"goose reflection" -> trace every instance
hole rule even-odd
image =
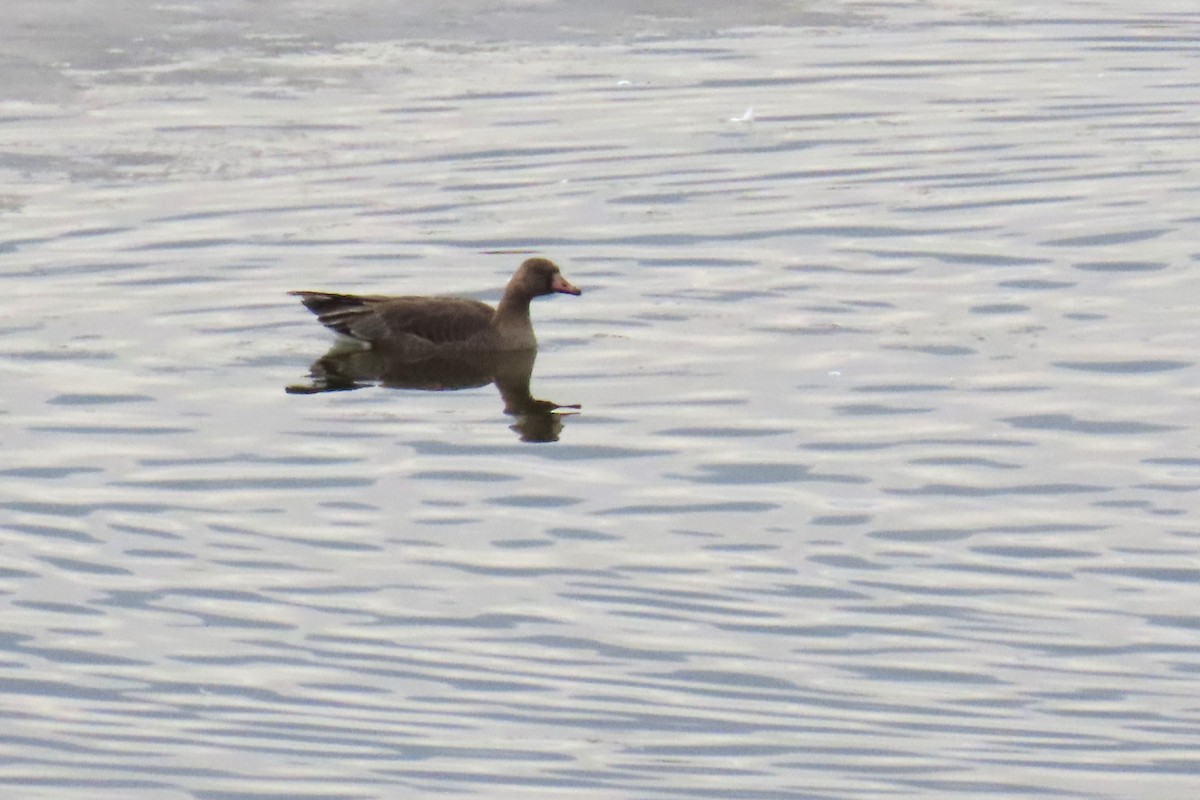
[[[449,391],[482,387],[492,383],[497,386],[504,404],[504,412],[517,420],[509,427],[525,442],[557,442],[563,426],[562,415],[580,409],[579,405],[563,405],[532,397],[530,383],[537,349],[433,357],[417,360],[400,350],[377,346],[369,348],[340,342],[310,366],[309,383],[286,386],[288,394],[311,394],[334,391],[344,391],[379,385],[390,388],[429,391]]]

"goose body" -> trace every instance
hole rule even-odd
[[[579,295],[581,291],[568,282],[554,263],[544,258],[532,258],[523,262],[511,278],[497,307],[476,300],[445,296],[408,296],[352,295],[312,291],[291,291],[327,327],[342,335],[362,342],[419,357],[468,353],[481,353],[533,349],[537,344],[530,316],[530,303],[533,298],[556,293]]]

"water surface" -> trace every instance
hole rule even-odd
[[[697,798],[1192,797],[1199,772],[1198,507],[1196,222],[1200,15],[1185,3],[1094,3],[980,13],[969,4],[756,4],[737,14],[719,7],[425,4],[159,6],[15,3],[0,68],[0,288],[4,292],[1,500],[0,785],[25,798],[384,798],[416,796]],[[331,341],[287,289],[458,293],[493,301],[526,250],[552,257],[585,293],[534,304],[541,347],[529,381],[531,396],[583,407],[531,442],[495,385],[436,392],[384,387],[290,395]]]

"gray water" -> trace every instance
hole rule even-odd
[[[962,3],[532,4],[333,2],[178,5],[16,2],[0,35],[0,453],[0,793],[11,798],[789,798],[1194,798],[1200,783],[1200,372],[1199,368],[1200,14],[1191,2]],[[439,393],[372,386],[348,392],[288,394],[332,340],[286,290],[455,293],[492,300],[527,251],[553,258],[584,295],[537,301],[532,396],[582,406],[525,435],[493,385]]]

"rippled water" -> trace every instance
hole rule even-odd
[[[1193,797],[1200,782],[1200,468],[1196,212],[1200,191],[1200,15],[1190,3],[1077,2],[1011,10],[957,2],[706,7],[430,4],[218,4],[208,7],[20,3],[10,9],[0,92],[0,362],[7,377],[0,401],[0,603],[0,787],[19,798],[381,798],[437,796],[626,798]],[[292,393],[331,340],[287,289],[459,293],[492,300],[526,250],[553,257],[585,294],[535,303],[541,348],[525,395],[583,408],[530,422],[495,385],[438,392],[370,386],[353,391]]]

